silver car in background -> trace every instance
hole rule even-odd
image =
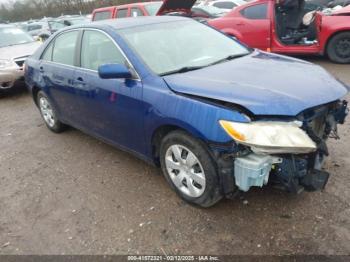
[[[28,34],[21,29],[13,26],[7,25],[0,25],[0,92],[6,89],[9,89],[13,87],[17,81],[22,80],[24,75],[23,68],[24,63],[28,56],[32,55],[37,49],[41,44],[33,39],[33,37]]]

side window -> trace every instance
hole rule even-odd
[[[127,17],[128,13],[128,9],[118,9],[117,12],[117,18],[123,18]]]
[[[248,19],[267,19],[267,4],[260,4],[252,6],[251,6],[244,9],[240,11],[241,15]]]
[[[218,3],[214,3],[213,6],[223,9],[232,9],[237,6],[237,5],[232,2],[216,2]]]
[[[72,31],[70,32],[64,33],[56,38],[55,43],[53,50],[52,61],[54,62],[73,66],[74,64],[75,52],[77,40],[79,33],[79,31]]]
[[[109,19],[111,18],[111,13],[112,15],[111,11],[101,11],[103,12],[99,12],[95,13],[94,17],[94,21],[97,21]]]
[[[43,54],[41,58],[42,60],[47,61],[52,61],[52,54],[54,42],[53,40],[46,49]]]
[[[131,7],[131,17],[133,17],[144,16],[143,12],[138,8],[137,7],[133,7],[132,9]]]
[[[85,30],[83,37],[81,53],[81,67],[84,68],[97,71],[99,66],[105,64],[115,63],[120,64],[125,64],[126,61],[123,55],[116,45],[111,39],[101,32]]]

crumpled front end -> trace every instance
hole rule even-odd
[[[247,192],[253,187],[262,187],[265,185],[270,184],[293,193],[300,193],[304,191],[315,191],[324,189],[328,181],[330,174],[322,169],[324,161],[329,154],[326,142],[330,138],[339,139],[337,126],[344,123],[349,111],[347,101],[338,101],[325,105],[304,111],[293,120],[285,120],[286,125],[280,124],[282,120],[267,122],[263,119],[258,119],[254,121],[256,123],[250,131],[246,126],[234,125],[228,126],[222,125],[226,132],[232,136],[236,144],[235,151],[229,156],[235,160],[232,169],[234,176],[234,184],[242,191]],[[226,195],[230,194],[233,188],[226,185],[224,188]],[[265,133],[273,133],[273,135],[268,135]],[[270,127],[267,123],[272,123]]]

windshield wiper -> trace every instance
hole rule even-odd
[[[240,54],[230,55],[224,58],[214,62],[209,65],[209,66],[218,64],[228,61],[238,58],[248,55],[250,53],[242,53],[244,54]]]
[[[185,66],[187,67],[182,67],[182,68],[170,71],[160,74],[160,76],[164,76],[178,73],[183,73],[196,70],[200,69],[206,66]]]

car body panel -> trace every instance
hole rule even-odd
[[[346,11],[340,11],[334,15],[326,15],[319,12],[317,15],[316,27],[318,32],[318,42],[311,45],[283,45],[276,34],[275,7],[276,0],[256,0],[236,8],[225,16],[220,18],[214,19],[208,22],[208,24],[226,33],[236,37],[236,38],[254,48],[258,48],[266,51],[270,51],[278,53],[293,54],[324,54],[326,50],[328,42],[332,36],[339,32],[350,31],[350,26],[347,8],[342,8]],[[242,10],[248,7],[264,3],[268,5],[268,20],[263,24],[262,20],[252,20],[248,23],[246,18],[241,15]],[[248,31],[255,32],[251,35],[247,35],[243,32],[250,32]],[[265,27],[265,30],[255,30],[260,27]],[[266,30],[269,30],[269,34],[266,36]],[[260,41],[253,41],[253,39],[257,39]],[[261,45],[261,43],[266,43],[265,45]]]

